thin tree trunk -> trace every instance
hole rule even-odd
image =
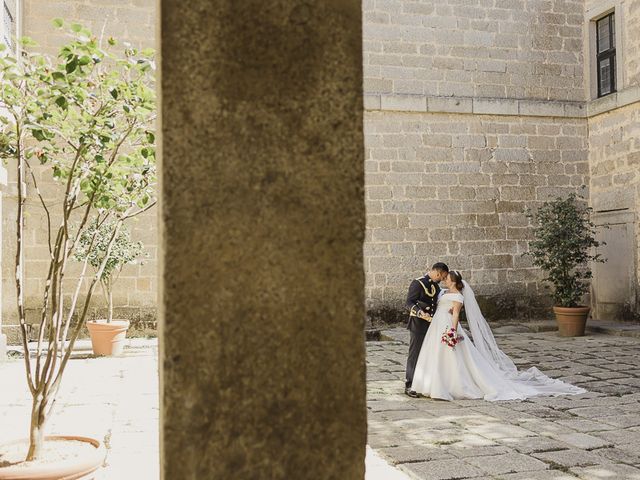
[[[34,397],[32,407],[31,416],[29,449],[25,461],[31,461],[39,459],[42,454],[42,451],[44,443],[44,431],[46,416],[46,401],[43,396],[40,394]]]
[[[23,347],[26,373],[28,386],[31,393],[35,395],[36,387],[36,380],[33,379],[28,343],[28,335],[24,304],[24,273],[23,269],[24,215],[25,191],[23,190],[24,186],[24,160],[22,155],[21,130],[21,125],[17,116],[13,115],[16,121],[17,152],[16,153],[18,206],[16,218],[17,235],[16,240],[16,267],[15,274],[17,307]]]
[[[113,319],[113,298],[111,284],[107,282],[107,286],[106,286],[108,294],[108,316],[107,323],[111,323]]]

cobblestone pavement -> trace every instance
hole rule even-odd
[[[369,445],[389,463],[398,467],[414,479],[495,479],[514,480],[535,479],[566,480],[578,478],[586,480],[613,479],[640,480],[640,338],[593,334],[577,338],[561,338],[555,333],[496,333],[497,342],[521,369],[536,366],[551,376],[585,387],[589,393],[575,396],[537,398],[524,401],[487,402],[479,400],[443,401],[426,398],[412,399],[403,394],[408,333],[404,328],[382,332],[393,340],[367,343]]]

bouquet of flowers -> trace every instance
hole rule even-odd
[[[464,339],[457,334],[456,330],[452,328],[448,328],[442,335],[441,342],[454,349],[456,345]]]

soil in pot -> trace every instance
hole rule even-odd
[[[0,446],[0,480],[72,480],[79,479],[98,469],[104,461],[105,455],[104,447],[96,440],[84,437],[66,436],[48,436],[44,444],[41,459],[30,462],[24,462],[28,448],[28,440],[22,440],[6,444]]]

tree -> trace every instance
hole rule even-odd
[[[154,204],[155,162],[155,139],[153,126],[155,117],[154,68],[153,50],[139,51],[125,44],[123,54],[113,54],[117,42],[110,38],[105,47],[88,30],[77,24],[72,24],[69,29],[70,39],[56,57],[33,53],[34,43],[26,38],[20,42],[24,50],[19,58],[4,54],[0,56],[0,108],[8,113],[0,118],[0,156],[17,171],[16,297],[27,381],[33,399],[31,416],[30,445],[26,460],[33,460],[41,456],[45,425],[53,407],[64,371],[87,314],[94,290],[107,266],[109,254],[125,221],[147,210]],[[23,258],[24,254],[25,184],[29,180],[44,214],[48,229],[49,266],[39,315],[37,349],[32,359],[29,353],[25,314]],[[65,278],[68,262],[78,246],[80,238],[89,225],[102,225],[106,222],[113,222],[114,227],[106,248],[107,255],[92,276],[87,273],[88,257],[82,264],[81,273],[75,285],[67,285]],[[38,187],[38,173],[47,172],[56,182],[55,198],[45,198]],[[90,253],[97,245],[95,232],[87,248]],[[63,20],[54,20],[55,26],[63,28]]]
[[[79,244],[74,255],[75,259],[81,262],[88,260],[90,266],[97,272],[104,263],[104,267],[99,280],[106,298],[108,306],[107,322],[111,323],[113,319],[113,286],[125,265],[135,263],[138,257],[142,254],[143,246],[142,242],[135,242],[131,240],[129,231],[123,223],[117,236],[111,241],[113,233],[118,224],[112,221],[99,225],[95,223],[83,232],[79,239]]]
[[[605,262],[600,254],[591,254],[592,249],[603,244],[595,239],[596,229],[595,224],[590,220],[591,208],[580,202],[577,194],[571,193],[566,199],[559,198],[546,202],[534,213],[528,211],[527,215],[534,223],[534,240],[529,243],[530,251],[524,254],[532,257],[534,265],[543,269],[546,274],[545,280],[554,285],[554,298],[556,306],[575,307],[589,288],[589,281],[592,277],[592,272],[588,265],[590,261]]]

